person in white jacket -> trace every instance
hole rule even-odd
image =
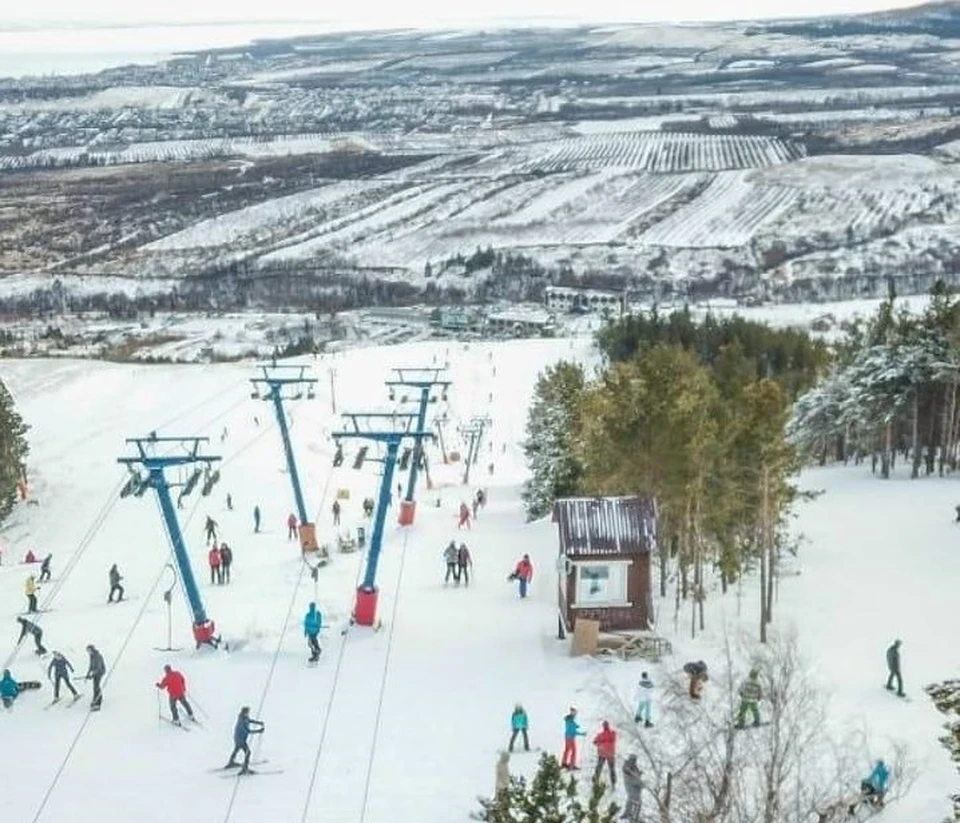
[[[638,703],[635,718],[635,723],[643,722],[645,728],[649,728],[653,726],[651,709],[652,703],[652,694],[654,687],[654,683],[650,679],[647,672],[643,672],[640,680],[638,684]]]

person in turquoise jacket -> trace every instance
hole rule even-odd
[[[19,693],[19,686],[12,676],[9,670],[4,670],[2,678],[0,681],[0,700],[4,708],[10,708]]]
[[[528,716],[520,703],[516,704],[511,716],[511,727],[512,731],[507,751],[512,752],[516,740],[518,735],[522,735],[525,751],[530,751],[528,735]]]
[[[882,759],[879,759],[868,777],[861,782],[861,797],[858,803],[850,806],[850,815],[855,814],[857,805],[861,803],[869,803],[879,807],[883,806],[890,775],[890,770]]]
[[[311,663],[318,661],[321,651],[318,638],[322,625],[322,619],[315,602],[311,602],[304,619],[304,632],[307,639],[311,655],[309,659]]]
[[[571,707],[568,714],[564,718],[564,748],[561,762],[562,768],[567,769],[574,770],[578,769],[577,762],[577,751],[576,738],[586,734],[580,727],[576,719],[577,712],[576,708]]]

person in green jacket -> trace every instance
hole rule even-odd
[[[525,751],[530,751],[528,735],[528,717],[522,705],[518,703],[515,707],[511,716],[511,727],[512,731],[507,751],[512,752],[516,740],[518,735],[522,735]]]
[[[741,686],[739,692],[741,700],[737,717],[736,727],[743,729],[747,712],[751,714],[754,726],[759,726],[761,722],[758,704],[762,697],[762,690],[759,680],[759,672],[755,669],[750,671],[748,678]]]
[[[13,678],[9,670],[5,668],[2,678],[0,678],[0,700],[4,708],[10,709],[19,692],[19,687],[17,683]]]

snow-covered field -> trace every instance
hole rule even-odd
[[[311,820],[326,823],[411,823],[464,820],[477,795],[492,792],[496,751],[505,744],[512,705],[521,700],[530,714],[533,743],[558,752],[564,711],[575,703],[589,732],[604,718],[592,688],[601,670],[617,683],[633,683],[643,668],[661,682],[689,659],[715,660],[722,626],[754,628],[755,594],[752,582],[723,601],[711,593],[708,633],[692,644],[673,632],[670,603],[659,605],[661,630],[673,639],[675,654],[658,666],[573,659],[556,638],[556,537],[549,521],[525,525],[518,494],[525,469],[519,445],[534,377],[543,366],[562,357],[593,364],[597,357],[586,338],[471,345],[440,343],[356,350],[308,361],[320,379],[316,401],[291,404],[292,434],[309,509],[316,514],[322,542],[334,538],[329,511],[337,489],[350,489],[342,528],[360,523],[359,502],[377,489],[377,466],[331,468],[332,389],[338,411],[390,407],[382,383],[390,367],[449,362],[453,385],[448,404],[447,449],[462,449],[456,425],[476,414],[489,414],[493,423],[469,488],[459,484],[462,465],[444,466],[431,448],[433,492],[420,487],[417,525],[403,532],[390,511],[380,571],[382,632],[346,627],[362,556],[337,554],[313,584],[283,526],[293,503],[270,408],[248,397],[252,364],[137,367],[70,361],[4,361],[0,370],[32,428],[30,465],[37,506],[20,507],[3,531],[0,601],[11,629],[5,660],[19,679],[44,679],[42,665],[27,648],[13,649],[13,618],[22,606],[26,567],[15,562],[28,549],[53,553],[54,579],[41,593],[46,646],[63,651],[82,672],[86,643],[98,644],[110,667],[102,713],[87,715],[85,705],[45,709],[50,691],[23,693],[12,713],[0,713],[1,737],[23,778],[3,782],[4,820],[193,821]],[[875,756],[885,755],[890,739],[907,738],[924,771],[910,795],[877,818],[877,823],[936,822],[946,815],[958,775],[936,740],[942,719],[919,691],[922,684],[953,675],[954,583],[960,572],[952,514],[955,480],[877,481],[863,467],[809,471],[803,485],[827,492],[800,510],[800,574],[779,581],[778,627],[794,626],[832,700],[834,723],[868,727]],[[160,595],[168,584],[168,543],[151,498],[116,498],[123,475],[114,460],[128,451],[122,439],[152,431],[211,436],[210,451],[224,455],[223,480],[209,498],[191,498],[181,514],[207,609],[236,651],[213,653],[190,649],[190,620],[179,592],[175,593],[173,639],[184,651],[166,655],[166,615]],[[283,773],[236,782],[208,773],[230,754],[233,717],[244,703],[267,724],[254,752]],[[158,720],[155,682],[167,660],[183,670],[203,726],[184,733]],[[212,514],[235,553],[234,582],[225,587],[208,586],[201,523]],[[476,576],[467,590],[441,586],[441,549],[453,537],[465,537],[474,555]],[[904,670],[911,703],[898,702],[882,689],[884,647],[896,635],[904,640]],[[313,598],[330,622],[319,667],[308,669],[300,619]],[[489,504],[467,535],[454,529],[456,507],[479,483],[489,489]],[[530,552],[536,569],[531,599],[520,602],[504,578],[522,552]],[[107,607],[107,568],[117,562],[131,601]],[[252,534],[253,504],[263,509],[265,531]],[[527,772],[534,761],[517,756],[510,767]]]

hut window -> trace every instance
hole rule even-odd
[[[577,564],[576,605],[625,603],[627,599],[627,576],[629,565],[625,563],[604,563],[588,564]]]

